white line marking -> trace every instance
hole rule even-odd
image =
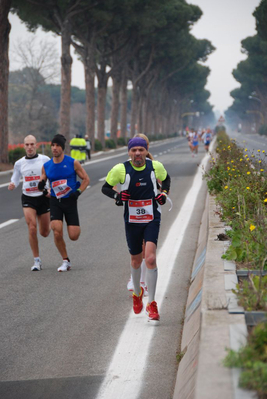
[[[18,221],[20,219],[11,219],[7,221],[1,224],[0,223],[0,228],[2,228],[13,223]]]
[[[6,183],[2,184],[1,183],[0,188],[8,186],[10,183],[10,182]],[[20,184],[23,180],[24,179],[20,179]]]
[[[140,398],[140,389],[142,385],[142,376],[146,365],[146,361],[154,331],[157,326],[158,322],[147,322],[147,317],[143,313],[136,315],[131,311],[127,322],[123,330],[105,378],[101,386],[97,399],[135,399]],[[159,266],[159,274],[156,297],[159,308],[159,310],[163,301],[177,256],[179,252],[180,248],[200,190],[202,185],[202,166],[206,167],[209,157],[207,153],[198,168],[191,187],[185,199],[181,209],[172,225],[159,253],[157,257],[157,262]]]
[[[105,177],[101,178],[100,177],[99,181],[103,181],[107,178]]]

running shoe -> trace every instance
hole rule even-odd
[[[127,290],[130,291],[134,291],[134,287],[133,283],[132,276],[131,276],[127,284]]]
[[[42,265],[41,260],[34,260],[34,264],[31,268],[31,271],[41,271],[42,269]]]
[[[61,266],[56,270],[59,272],[65,272],[70,270],[71,269],[71,265],[69,261],[65,260],[63,260],[63,262]]]
[[[144,291],[144,297],[147,297],[148,296],[148,292],[147,287],[145,283],[146,282],[140,282],[141,287],[143,287]]]
[[[131,292],[135,291],[134,290],[134,286],[133,284],[132,275],[127,284],[127,290]],[[144,295],[145,297],[148,296],[148,292],[147,287],[145,283],[146,282],[140,282],[141,287],[143,287],[144,291]]]
[[[133,310],[135,314],[139,314],[142,311],[143,307],[143,303],[142,299],[143,297],[144,291],[143,287],[139,287],[141,288],[141,292],[138,297],[134,292],[133,295]]]
[[[146,313],[148,316],[149,320],[159,320],[160,318],[158,311],[157,304],[155,301],[151,301],[153,302],[147,304],[146,309]]]

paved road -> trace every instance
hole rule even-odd
[[[41,255],[44,267],[42,272],[31,273],[32,257],[29,248],[25,223],[19,210],[19,190],[10,193],[5,186],[0,189],[2,211],[0,224],[11,218],[19,218],[17,222],[0,229],[1,272],[0,311],[1,317],[0,350],[0,397],[4,399],[54,399],[69,398],[73,399],[98,398],[100,389],[125,332],[131,320],[131,343],[139,342],[138,350],[129,347],[137,366],[139,357],[146,360],[140,363],[141,371],[130,363],[126,365],[121,358],[121,367],[130,371],[121,382],[119,376],[113,375],[121,386],[130,387],[123,395],[115,395],[114,399],[124,398],[163,399],[172,398],[177,369],[176,355],[179,345],[189,280],[195,251],[206,192],[204,183],[194,199],[188,199],[187,212],[193,212],[185,232],[180,251],[174,261],[174,267],[166,291],[159,283],[158,296],[163,296],[160,309],[161,319],[159,324],[148,323],[144,313],[137,317],[132,316],[132,302],[126,289],[126,285],[130,272],[128,251],[125,242],[122,209],[114,206],[112,201],[101,194],[102,180],[111,166],[126,159],[126,149],[110,154],[111,160],[106,153],[94,159],[85,167],[91,179],[91,187],[78,199],[82,233],[78,242],[72,242],[66,238],[69,254],[73,267],[69,273],[57,273],[57,268],[60,264],[60,258],[54,245],[52,233],[48,238],[40,238]],[[164,240],[179,212],[190,189],[204,151],[202,146],[198,158],[191,158],[186,140],[178,138],[151,145],[151,151],[165,166],[172,178],[171,196],[173,203],[172,211],[168,212],[168,204],[164,207],[159,246],[161,263],[159,267],[159,281],[163,281],[171,249],[165,246]],[[182,218],[181,225],[177,227],[177,236],[184,226]],[[138,331],[143,331],[144,343],[138,335]],[[148,330],[151,338],[147,346]],[[2,177],[1,184],[8,182]],[[141,357],[143,350],[147,356]]]

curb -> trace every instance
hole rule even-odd
[[[234,272],[224,270],[224,261],[220,258],[224,252],[225,242],[216,240],[218,233],[225,233],[225,227],[215,212],[216,208],[215,199],[207,194],[206,206],[202,218],[197,249],[191,277],[191,281],[186,308],[184,326],[181,345],[181,351],[184,355],[179,365],[173,399],[249,399],[254,397],[253,392],[238,388],[238,382],[239,370],[227,368],[221,364],[226,355],[226,348],[237,349],[246,342],[247,329],[244,314],[229,314],[227,307],[228,301],[225,286],[225,277],[231,279]]]

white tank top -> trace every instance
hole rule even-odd
[[[29,196],[36,197],[43,195],[38,189],[38,184],[40,180],[42,169],[43,164],[49,161],[50,159],[47,155],[38,154],[38,156],[30,159],[26,159],[26,156],[20,159],[15,163],[14,167],[14,171],[11,180],[15,184],[16,188],[19,185],[21,177],[23,180],[22,191],[25,195]]]

